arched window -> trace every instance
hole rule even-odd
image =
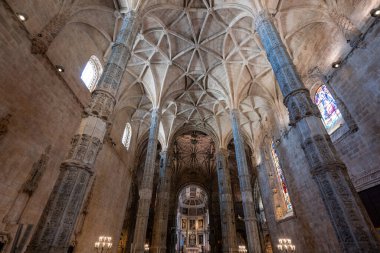
[[[102,73],[103,69],[101,64],[99,60],[95,55],[91,56],[84,69],[81,75],[81,78],[91,93],[96,87],[96,85]]]
[[[130,123],[127,123],[125,128],[124,131],[122,138],[122,143],[126,148],[128,150],[130,146],[131,139],[132,133],[132,131]]]
[[[285,218],[289,216],[293,215],[293,208],[291,203],[285,178],[283,172],[283,171],[280,165],[279,160],[277,153],[275,149],[274,142],[272,142],[271,147],[271,151],[273,163],[275,168],[276,178],[277,182],[281,197],[283,203],[276,203],[276,208],[281,208],[280,213],[277,213],[277,218]],[[276,212],[278,211],[277,209]]]
[[[344,120],[338,108],[337,107],[336,102],[329,91],[325,85],[321,85],[318,89],[315,95],[315,102],[319,109],[322,116],[322,120],[326,129],[329,134],[331,134],[336,130],[343,124],[344,124]]]

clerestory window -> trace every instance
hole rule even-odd
[[[344,120],[340,111],[337,106],[336,102],[329,91],[325,85],[321,85],[318,89],[315,95],[315,104],[317,105],[322,116],[322,120],[325,127],[328,133],[331,134],[341,126],[344,124]]]
[[[277,185],[276,189],[277,189],[276,193],[277,195],[275,198],[275,203],[276,215],[277,219],[281,219],[292,216],[293,214],[293,207],[290,198],[287,185],[283,171],[281,167],[277,153],[275,149],[274,142],[272,142],[271,147],[271,151],[272,159],[275,170],[276,177],[275,180],[276,180],[275,185]]]
[[[125,127],[124,132],[122,138],[122,143],[128,151],[129,149],[132,135],[132,131],[130,123],[127,123]]]
[[[83,81],[90,92],[92,92],[96,87],[97,83],[99,80],[103,70],[102,66],[99,60],[96,56],[92,55],[83,70],[81,76],[82,81]]]

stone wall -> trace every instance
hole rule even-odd
[[[378,22],[374,26],[367,34],[365,40],[366,44],[366,48],[361,48],[355,49],[339,70],[338,68],[329,82],[344,103],[356,122],[359,130],[334,143],[341,158],[347,166],[349,171],[350,176],[357,190],[360,191],[380,184],[380,131],[379,133],[380,125],[378,115],[380,104],[380,63],[378,59],[380,52],[380,23]]]
[[[75,239],[77,240],[76,252],[85,253],[90,253],[94,252],[93,247],[99,236],[111,236],[113,239],[113,251],[116,252],[118,242],[122,229],[131,182],[130,172],[126,168],[126,166],[123,161],[115,158],[117,154],[114,147],[109,142],[103,146],[96,163],[96,178],[92,190],[89,195],[89,199],[87,209],[87,214],[80,232]]]
[[[28,201],[18,223],[27,224],[36,224],[48,198],[59,172],[59,167],[68,150],[71,138],[79,124],[82,106],[56,70],[46,58],[32,55],[30,51],[31,44],[28,34],[5,4],[0,1],[0,42],[1,46],[0,57],[0,117],[10,114],[8,129],[0,141],[0,222],[12,206],[18,195],[25,194],[20,190],[28,178],[32,177],[31,172],[34,164],[39,160],[41,155],[47,147],[51,146],[45,169],[35,190]],[[7,228],[12,231],[11,235],[13,238],[16,224]],[[0,230],[5,230],[5,224],[1,222]]]
[[[71,49],[63,54],[66,42],[62,40],[54,41],[46,56],[31,54],[31,36],[22,23],[18,21],[11,7],[3,1],[0,2],[0,135],[0,233],[6,232],[11,239],[5,251],[9,252],[19,224],[36,224],[48,199],[59,172],[61,162],[65,159],[72,138],[80,122],[82,110],[91,95],[80,80],[80,71],[91,54],[99,56],[104,47],[104,43],[96,49],[94,44],[90,44],[85,50]],[[127,203],[130,184],[130,170],[133,166],[132,155],[134,151],[133,146],[128,153],[120,142],[126,121],[131,116],[123,110],[114,116],[116,122],[111,130],[112,142],[108,137],[95,166],[95,180],[87,202],[85,212],[81,214],[76,236],[78,252],[92,252],[94,243],[98,236],[105,234],[114,237],[115,252],[123,223],[126,203]],[[73,39],[79,33],[81,41],[91,40],[91,35],[78,29],[84,25],[73,28],[71,34],[64,32],[65,38]],[[20,218],[10,222],[2,222],[11,208],[21,214]],[[25,183],[28,179],[39,184],[32,193],[22,191]],[[58,73],[54,66],[55,60],[67,66],[64,73]],[[33,232],[24,238],[24,229],[19,240],[25,240],[22,246],[25,247]],[[43,160],[42,156],[50,145],[51,149]],[[42,172],[37,181],[34,171]],[[38,28],[37,21],[33,19],[29,20]],[[131,147],[138,141],[133,137]],[[72,55],[80,51],[78,55]]]
[[[273,189],[269,188],[270,183],[269,180],[277,180],[276,175],[269,176],[268,171],[268,167],[273,166],[269,146],[265,147],[268,149],[262,154],[262,162],[258,169],[258,176],[260,188],[264,209],[273,246],[276,247],[279,238],[286,238],[291,239],[298,252],[319,252],[323,253],[330,252],[341,252],[338,241],[319,192],[318,187],[312,177],[309,166],[301,146],[300,141],[294,128],[292,128],[289,133],[281,138],[277,150],[281,166],[283,170],[287,184],[291,201],[293,206],[294,216],[280,220],[276,220],[273,199]],[[291,157],[293,159],[286,159]]]

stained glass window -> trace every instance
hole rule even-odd
[[[271,150],[273,161],[275,168],[278,182],[280,186],[283,198],[285,203],[286,209],[286,213],[290,213],[293,210],[288,191],[283,171],[280,165],[278,156],[274,147],[274,143],[272,141]]]
[[[91,56],[84,69],[81,75],[81,78],[84,83],[91,93],[95,88],[97,83],[102,73],[102,66],[99,60],[95,55]]]
[[[319,87],[315,95],[315,102],[317,105],[320,111],[322,116],[322,120],[328,133],[330,134],[332,133],[341,126],[344,122],[343,118],[338,108],[337,107],[336,102],[329,91],[325,85],[321,85],[323,86]]]
[[[125,128],[124,131],[122,138],[122,143],[126,148],[128,150],[130,146],[131,139],[132,133],[132,131],[130,123],[127,123]]]

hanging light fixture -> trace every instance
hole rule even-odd
[[[107,253],[112,247],[112,237],[104,236],[100,236],[97,242],[95,242],[95,249],[96,249],[98,253]]]

